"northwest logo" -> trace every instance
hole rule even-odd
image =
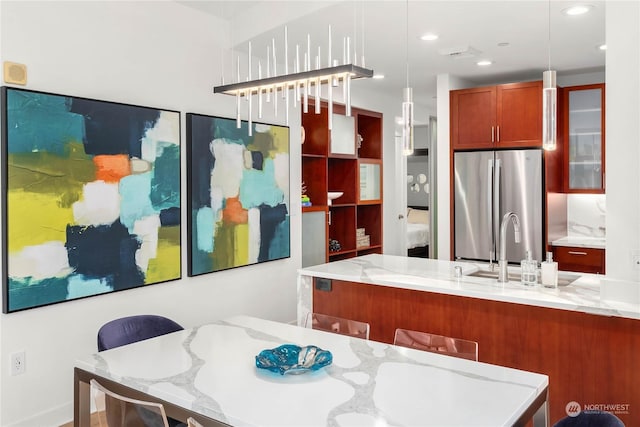
[[[579,415],[581,411],[581,406],[578,402],[572,401],[568,403],[567,404],[565,408],[567,415],[571,417],[575,417]]]

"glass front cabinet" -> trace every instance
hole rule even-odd
[[[593,84],[589,85],[564,87],[565,123],[565,175],[564,180],[566,193],[604,193],[605,123],[605,84]]]

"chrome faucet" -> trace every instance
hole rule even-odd
[[[508,283],[508,263],[506,257],[506,233],[508,224],[510,218],[513,224],[515,237],[515,243],[520,243],[520,222],[518,216],[512,212],[508,212],[503,216],[500,228],[500,252],[498,264],[499,268],[498,283]]]

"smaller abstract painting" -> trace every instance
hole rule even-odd
[[[254,123],[250,137],[246,121],[238,128],[235,120],[187,113],[187,154],[188,170],[187,179],[189,212],[188,217],[188,274],[191,276],[290,257],[289,177],[289,127]]]
[[[181,275],[180,256],[180,117],[178,112],[12,88],[3,87],[2,91],[3,255],[3,309],[6,313],[178,279]]]

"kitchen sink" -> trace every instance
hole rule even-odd
[[[566,286],[572,283],[580,277],[580,275],[562,272],[559,272],[558,277],[558,287]],[[487,278],[498,279],[498,271],[497,269],[494,271],[484,270],[480,270],[470,273],[466,274],[467,276]],[[512,273],[508,274],[508,281],[521,282],[521,275],[518,273]],[[538,277],[538,284],[540,284],[540,277]]]

